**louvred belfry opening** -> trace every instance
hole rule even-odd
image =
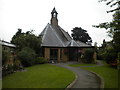
[[[58,14],[55,8],[56,7],[54,7],[51,13],[51,24],[55,26],[58,26],[58,21],[57,16]]]

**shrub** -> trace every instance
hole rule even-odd
[[[118,54],[118,62],[117,60],[118,67],[116,68],[120,69],[120,51]]]
[[[22,49],[18,54],[19,55],[17,55],[19,60],[21,60],[21,64],[22,62],[23,66],[28,67],[28,66],[32,66],[35,62],[34,59],[35,61],[35,57],[36,55],[34,50],[30,48],[26,47]]]
[[[104,60],[106,54],[105,50],[104,52],[99,51],[101,52],[98,52],[97,57],[98,60]]]
[[[2,67],[2,75],[3,77],[14,72],[14,69],[12,64],[8,64],[8,65]]]
[[[110,49],[107,49],[105,54],[104,57],[104,58],[108,64],[111,63],[113,63],[117,58],[117,52],[114,52],[116,51],[112,48],[108,48]]]
[[[107,63],[112,63],[116,60],[117,56],[117,53],[115,52],[107,52],[106,55],[105,59]]]
[[[2,50],[2,65],[4,65],[9,58],[10,56],[10,51],[6,50]]]
[[[93,49],[87,49],[85,52],[84,57],[85,63],[93,63],[93,59],[94,51]]]
[[[120,51],[118,54],[118,59],[120,62]]]
[[[23,69],[23,67],[20,61],[21,60],[15,60],[14,63],[13,67],[15,72],[16,71]]]
[[[47,63],[47,60],[45,58],[41,57],[37,57],[35,60],[35,63],[38,64],[42,64]]]

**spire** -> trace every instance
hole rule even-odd
[[[54,7],[51,13],[51,14],[55,13],[58,14],[55,8],[56,7]]]
[[[55,8],[56,7],[54,7],[51,13],[51,24],[57,26],[55,25],[59,25],[58,24],[57,14],[58,14]]]

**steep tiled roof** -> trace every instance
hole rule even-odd
[[[51,25],[52,24],[47,24],[47,25],[43,31],[42,31],[40,35],[42,36],[42,46],[48,46],[61,47],[66,47],[66,45],[69,41],[66,39],[66,35],[65,37],[64,35],[60,29],[60,28],[57,27],[57,28]]]
[[[54,26],[48,23],[44,29],[41,33],[40,35],[42,38],[42,45],[41,46],[57,47],[91,47],[91,46],[79,41],[74,41],[67,32],[65,32],[60,26],[56,27],[58,26]]]

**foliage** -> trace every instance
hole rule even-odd
[[[17,55],[19,60],[21,60],[21,63],[24,65],[22,66],[28,67],[26,66],[31,66],[35,63],[34,59],[35,60],[36,55],[34,50],[28,47],[23,48],[19,53],[18,51],[18,55]]]
[[[2,75],[3,77],[9,74],[13,73],[14,69],[13,70],[13,65],[11,64],[7,64],[9,65],[3,66],[2,73]]]
[[[35,60],[35,63],[38,64],[42,64],[47,63],[47,60],[45,58],[41,57],[37,57]]]
[[[77,40],[80,41],[81,41],[87,44],[91,44],[92,42],[92,40],[90,36],[89,35],[86,30],[85,30],[80,27],[81,28],[76,27],[74,28],[72,28],[74,29],[70,31],[72,31],[72,35],[73,39],[77,41]]]
[[[118,54],[118,62],[117,60],[118,67],[116,68],[120,69],[120,51]]]
[[[118,59],[120,62],[120,51],[118,54]]]
[[[105,54],[104,57],[105,57],[104,60],[106,60],[107,63],[113,63],[117,58],[117,53],[113,50],[115,49],[110,48],[112,49],[108,49]]]
[[[19,60],[15,60],[17,61],[17,65],[16,63],[3,65],[2,70],[2,77],[3,77],[10,74],[15,72],[16,71],[22,70],[23,68],[21,65],[20,61]],[[19,65],[18,66],[18,64],[19,64]]]
[[[22,29],[18,28],[18,30],[14,36],[12,38],[11,43],[15,44],[19,43],[16,41],[16,37],[17,39],[22,33]]]
[[[85,63],[93,63],[94,60],[93,59],[94,50],[92,49],[88,49],[85,51],[84,58]]]
[[[115,34],[116,31],[118,32],[118,31],[120,31],[120,25],[119,24],[120,24],[120,1],[119,0],[100,0],[100,2],[105,1],[107,2],[106,4],[111,6],[110,7],[113,7],[114,6],[115,8],[113,10],[107,11],[109,13],[109,12],[114,12],[114,14],[113,14],[113,20],[111,22],[105,22],[105,23],[102,23],[98,25],[94,25],[94,27],[97,27],[97,28],[104,28],[108,30],[109,34],[112,37],[115,38],[113,37]],[[111,5],[110,4],[111,4]],[[108,29],[109,29],[109,30]]]
[[[110,5],[111,8],[114,8],[112,9],[106,12],[109,12],[107,13],[113,12],[113,20],[111,22],[107,22],[101,23],[98,25],[94,25],[94,27],[99,28],[106,28],[104,29],[108,30],[108,35],[114,39],[111,41],[112,45],[111,43],[112,49],[115,51],[113,52],[109,50],[107,52],[105,47],[104,49],[105,46],[106,48],[106,45],[104,44],[105,45],[103,48],[102,46],[103,50],[102,51],[103,53],[101,54],[105,55],[105,59],[107,59],[107,62],[111,62],[112,61],[110,60],[114,60],[112,62],[115,62],[114,61],[117,57],[118,52],[120,52],[120,0],[100,0],[100,2],[105,1],[106,3],[106,5]]]
[[[110,5],[110,7],[114,7],[116,8],[113,9],[109,11],[106,12],[110,13],[108,12],[113,12],[119,10],[120,10],[119,4],[120,6],[120,1],[118,0],[99,0],[99,2],[103,2],[103,1],[107,2],[106,5]],[[118,7],[116,7],[114,6],[117,6],[118,4]]]
[[[10,49],[3,49],[2,52],[2,76],[5,76],[9,74],[13,73],[13,72],[21,69],[20,66],[21,64],[19,60],[18,61],[16,57],[14,54],[13,56],[14,50],[11,54]],[[10,59],[12,63],[9,63],[9,61]]]
[[[103,43],[101,48],[99,48],[98,53],[98,59],[100,60],[104,60],[108,63],[113,63],[117,58],[117,53],[113,46],[111,45],[114,45],[110,42],[105,42],[105,40],[103,40]]]
[[[97,55],[97,59],[100,60],[105,60],[105,55],[106,53],[104,49],[99,49]]]
[[[24,72],[17,72],[5,77],[2,79],[3,89],[6,88],[56,88],[54,89],[59,88],[66,88],[75,78],[75,76],[73,72],[67,69],[53,65],[47,64],[43,64],[41,65],[36,65],[31,67],[25,68],[28,71]]]
[[[22,33],[22,29],[18,29],[18,30],[14,36],[12,38],[11,42],[17,46],[18,51],[20,51],[22,48],[27,47],[32,48],[30,49],[36,50],[34,51],[38,54],[40,54],[41,38],[37,36],[35,36],[32,32],[34,31],[27,31],[26,33]]]
[[[2,65],[4,65],[9,58],[10,56],[10,51],[8,50],[2,50]]]
[[[113,46],[115,50],[117,53],[120,52],[120,31],[116,31],[114,34],[113,39]]]
[[[20,61],[21,60],[15,60],[14,62],[14,66],[13,67],[14,71],[20,70],[24,68],[23,67]]]

